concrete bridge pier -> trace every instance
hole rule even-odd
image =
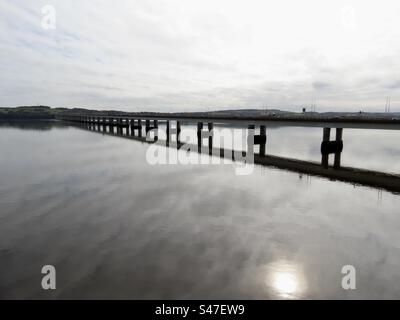
[[[255,125],[248,125],[248,129],[247,144],[247,154],[254,153],[254,143],[255,129]]]
[[[266,143],[267,139],[266,134],[266,127],[262,125],[260,127],[260,136],[263,143],[260,143],[260,152],[259,152],[261,156],[265,156],[266,152]]]
[[[146,120],[145,124],[145,128],[146,136],[147,138],[148,133],[153,130],[153,131],[154,133],[154,141],[157,141],[158,139],[158,120],[152,120],[152,123],[151,120]],[[154,130],[152,129],[156,129]]]
[[[208,147],[210,156],[212,154],[213,138],[213,131],[212,133],[213,127],[213,123],[208,123],[208,131],[203,131],[204,123],[198,121],[197,126],[197,140],[198,152],[201,153],[202,151],[203,143],[203,139],[208,138]]]
[[[259,145],[259,155],[261,156],[265,156],[266,150],[266,143],[267,139],[266,134],[266,127],[263,125],[260,126],[260,132],[257,136],[255,133],[255,125],[250,124],[248,127],[247,148],[247,152],[250,153],[254,154],[254,146]]]
[[[125,126],[126,135],[129,135],[129,128],[130,130],[129,119],[127,118],[125,118],[125,122],[124,126]]]
[[[145,131],[147,137],[147,134],[150,130],[150,120],[145,120]]]
[[[135,122],[134,124],[135,120],[133,119],[131,119],[130,122],[130,132],[131,136],[135,136]]]
[[[171,121],[168,121],[167,119],[166,126],[166,132],[167,136],[166,138],[167,142],[167,146],[169,146],[169,142],[171,141],[171,137],[174,133],[176,136],[176,141],[178,149],[179,149],[181,131],[181,123],[178,121],[176,121],[176,128],[171,128]]]
[[[177,121],[176,124],[176,140],[178,148],[180,148],[180,142],[181,126],[180,121]]]
[[[168,147],[171,140],[171,137],[174,133],[176,136],[177,147],[179,148],[180,140],[180,138],[181,126],[179,121],[176,121],[176,128],[172,128],[171,125],[171,121],[166,120],[166,143]]]
[[[118,118],[117,121],[117,134],[122,135],[123,133],[123,127],[122,118]]]
[[[168,148],[170,141],[170,121],[167,120],[166,123],[166,145]]]
[[[139,137],[142,137],[142,128],[141,119],[138,119],[138,133]]]
[[[322,158],[321,163],[324,168],[329,168],[329,154],[335,154],[334,161],[334,168],[340,168],[341,164],[341,153],[343,150],[343,140],[342,142],[343,128],[336,128],[336,137],[335,141],[330,141],[330,136],[331,128],[323,128],[323,140],[321,144],[321,150]]]
[[[213,123],[208,123],[208,141],[209,155],[212,155],[213,141]]]
[[[334,167],[336,168],[340,168],[341,164],[341,155],[343,148],[343,142],[342,138],[343,134],[343,128],[337,128],[336,131],[336,142],[339,146],[338,150],[335,152],[334,161]]]
[[[142,137],[142,127],[141,120],[139,119],[137,120],[137,124],[135,124],[135,119],[131,119],[130,124],[131,136],[135,136],[136,135],[135,130],[138,130],[138,136],[141,137]]]
[[[155,137],[154,135],[154,140],[155,142],[158,141],[158,120],[154,120],[153,123],[153,129],[155,129],[154,131]]]
[[[109,120],[109,131],[110,133],[114,133],[114,118],[110,117]]]
[[[202,138],[203,124],[202,122],[198,122],[197,125],[197,138],[198,152],[201,153],[202,145]]]
[[[329,153],[324,151],[324,147],[323,149],[324,143],[328,143],[330,140],[330,134],[331,128],[324,128],[323,131],[323,140],[321,146],[321,152],[322,156],[321,163],[324,168],[328,168],[329,164]]]

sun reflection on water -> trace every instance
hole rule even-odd
[[[293,294],[297,291],[298,287],[298,283],[296,277],[292,274],[285,272],[277,272],[274,276],[274,280],[273,285],[276,290],[281,293],[285,295],[288,295]]]
[[[284,299],[291,299],[300,298],[305,293],[306,289],[306,285],[305,278],[300,266],[290,262],[282,260],[280,260],[267,265],[266,278],[266,284],[268,288],[277,298]]]

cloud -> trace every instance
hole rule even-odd
[[[392,82],[387,85],[387,88],[390,89],[400,89],[400,80],[396,80]]]
[[[330,88],[332,85],[330,83],[322,81],[314,81],[312,84],[313,88],[316,90],[324,90]]]
[[[385,96],[392,96],[392,109],[399,107],[398,72],[400,65],[400,23],[398,19],[400,8],[398,1],[336,1],[328,4],[315,0],[301,2],[290,0],[275,2],[252,0],[248,2],[223,0],[217,1],[174,0],[166,1],[122,0],[115,2],[104,0],[39,1],[17,0],[3,0],[0,4],[0,84],[2,89],[1,106],[27,105],[38,103],[56,106],[83,106],[97,108],[116,108],[126,110],[146,110],[175,111],[269,106],[297,110],[300,106],[316,101],[319,110],[338,109],[358,110],[361,103],[365,109],[384,110]],[[56,30],[46,30],[41,27],[41,7],[48,4],[53,5],[56,10]],[[349,5],[355,18],[351,30],[343,24],[343,7],[348,11]]]

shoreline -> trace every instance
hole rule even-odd
[[[26,106],[28,107],[4,108],[0,108],[0,121],[53,120],[60,117],[77,115],[96,116],[131,117],[144,118],[146,117],[162,119],[197,119],[227,121],[250,121],[286,122],[325,123],[332,123],[385,124],[400,124],[400,113],[395,112],[391,113],[367,112],[325,112],[321,113],[313,112],[292,112],[273,109],[268,110],[254,109],[225,110],[201,112],[126,112],[115,110],[98,110],[79,108],[53,108],[45,106],[38,106],[34,107]]]

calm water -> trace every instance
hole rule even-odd
[[[13,127],[0,124],[0,298],[142,298],[243,298],[247,299],[346,298],[400,298],[400,196],[389,192],[272,168],[256,166],[254,172],[247,176],[235,175],[234,165],[150,165],[146,160],[147,144],[67,126],[31,123]],[[360,130],[344,130],[343,165],[400,173],[400,131]],[[318,161],[322,130],[317,128],[281,128],[267,129],[268,139],[267,153],[302,159]],[[57,272],[57,288],[54,292],[41,290],[41,267],[47,264],[55,265]],[[357,269],[357,290],[348,291],[341,289],[342,266],[351,264]]]

